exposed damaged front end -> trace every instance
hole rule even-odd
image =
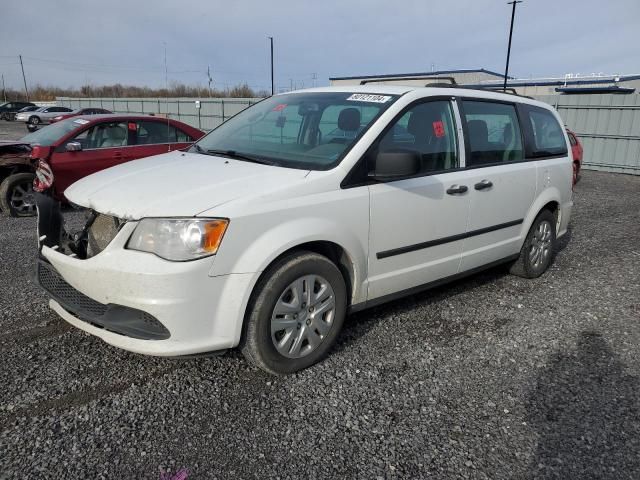
[[[98,213],[85,208],[87,214],[85,224],[75,231],[68,231],[65,227],[63,218],[60,209],[60,203],[47,194],[36,193],[36,199],[38,210],[38,233],[40,244],[74,257],[81,259],[91,258],[104,250],[115,237],[125,221],[113,216]]]
[[[66,230],[60,208],[60,203],[47,194],[37,193],[39,252],[37,267],[37,281],[58,305],[78,319],[100,328],[136,339],[153,340],[169,339],[170,331],[150,313],[137,309],[112,303],[104,304],[89,297],[70,285],[47,257],[43,253],[44,248],[79,261],[87,260],[99,254],[112,242],[125,222],[114,217],[89,211],[86,222],[79,230],[72,232]]]

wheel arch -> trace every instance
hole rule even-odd
[[[321,239],[301,242],[280,251],[274,256],[270,260],[261,272],[252,281],[242,308],[241,323],[236,331],[235,340],[236,344],[240,343],[246,334],[247,324],[247,319],[250,313],[249,310],[256,294],[256,289],[271,267],[285,257],[298,252],[313,252],[326,257],[336,265],[340,271],[345,282],[346,287],[349,294],[347,300],[347,306],[350,305],[363,294],[358,290],[359,274],[353,258],[344,247],[333,241]]]
[[[556,232],[558,232],[558,228],[561,222],[561,195],[559,189],[555,188],[549,188],[536,198],[527,215],[523,222],[523,227],[521,231],[521,238],[520,247],[521,247],[534,221],[541,211],[548,210],[553,214],[556,221]]]

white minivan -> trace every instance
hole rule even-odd
[[[64,194],[72,202],[92,211],[85,229],[71,236],[61,233],[53,200],[40,196],[38,283],[49,293],[51,307],[69,323],[123,349],[149,355],[184,356],[240,347],[247,358],[261,368],[276,375],[294,372],[319,362],[335,343],[347,314],[406,295],[503,263],[510,265],[511,273],[532,279],[540,275],[551,265],[556,239],[566,233],[572,206],[572,166],[566,133],[555,110],[547,104],[515,95],[461,88],[367,85],[310,89],[273,96],[251,106],[205,136],[191,148],[131,162],[88,176],[69,187]]]

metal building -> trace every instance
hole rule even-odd
[[[640,74],[624,75],[613,75],[593,74],[589,75],[573,74],[567,74],[561,77],[518,79],[512,77],[508,78],[507,86],[516,90],[518,94],[530,96],[568,94],[621,93],[632,93],[640,91]],[[371,75],[365,76],[337,77],[329,78],[331,85],[354,85],[374,81],[381,84],[392,84],[400,82],[404,85],[424,86],[424,80],[414,79],[411,77],[451,77],[460,85],[479,88],[502,87],[504,79],[503,74],[484,69],[462,69],[460,70],[445,70],[430,72]]]
[[[483,69],[463,69],[459,70],[443,70],[428,72],[412,73],[372,75],[366,76],[336,77],[329,78],[330,85],[357,85],[366,82],[375,80],[379,84],[383,84],[387,83],[391,84],[396,83],[400,80],[403,85],[409,85],[424,86],[424,80],[412,80],[411,77],[451,77],[459,84],[475,84],[503,79],[503,74]]]

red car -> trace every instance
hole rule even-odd
[[[49,123],[54,123],[64,119],[79,116],[101,114],[110,114],[114,112],[101,108],[89,107],[91,108],[86,108],[78,109],[68,113],[59,115],[49,120]]]
[[[573,182],[574,186],[578,181],[581,169],[583,160],[583,148],[575,133],[568,129],[567,128],[567,133],[572,147],[573,165]]]
[[[144,115],[127,115],[111,114],[74,117],[49,125],[22,138],[19,143],[31,145],[30,161],[46,172],[47,180],[52,181],[52,193],[57,200],[65,201],[63,191],[74,182],[95,172],[129,161],[185,148],[203,136],[204,132],[176,120]],[[36,214],[31,187],[35,174],[20,168],[5,178],[0,185],[0,205],[4,213],[13,216],[28,216]]]

